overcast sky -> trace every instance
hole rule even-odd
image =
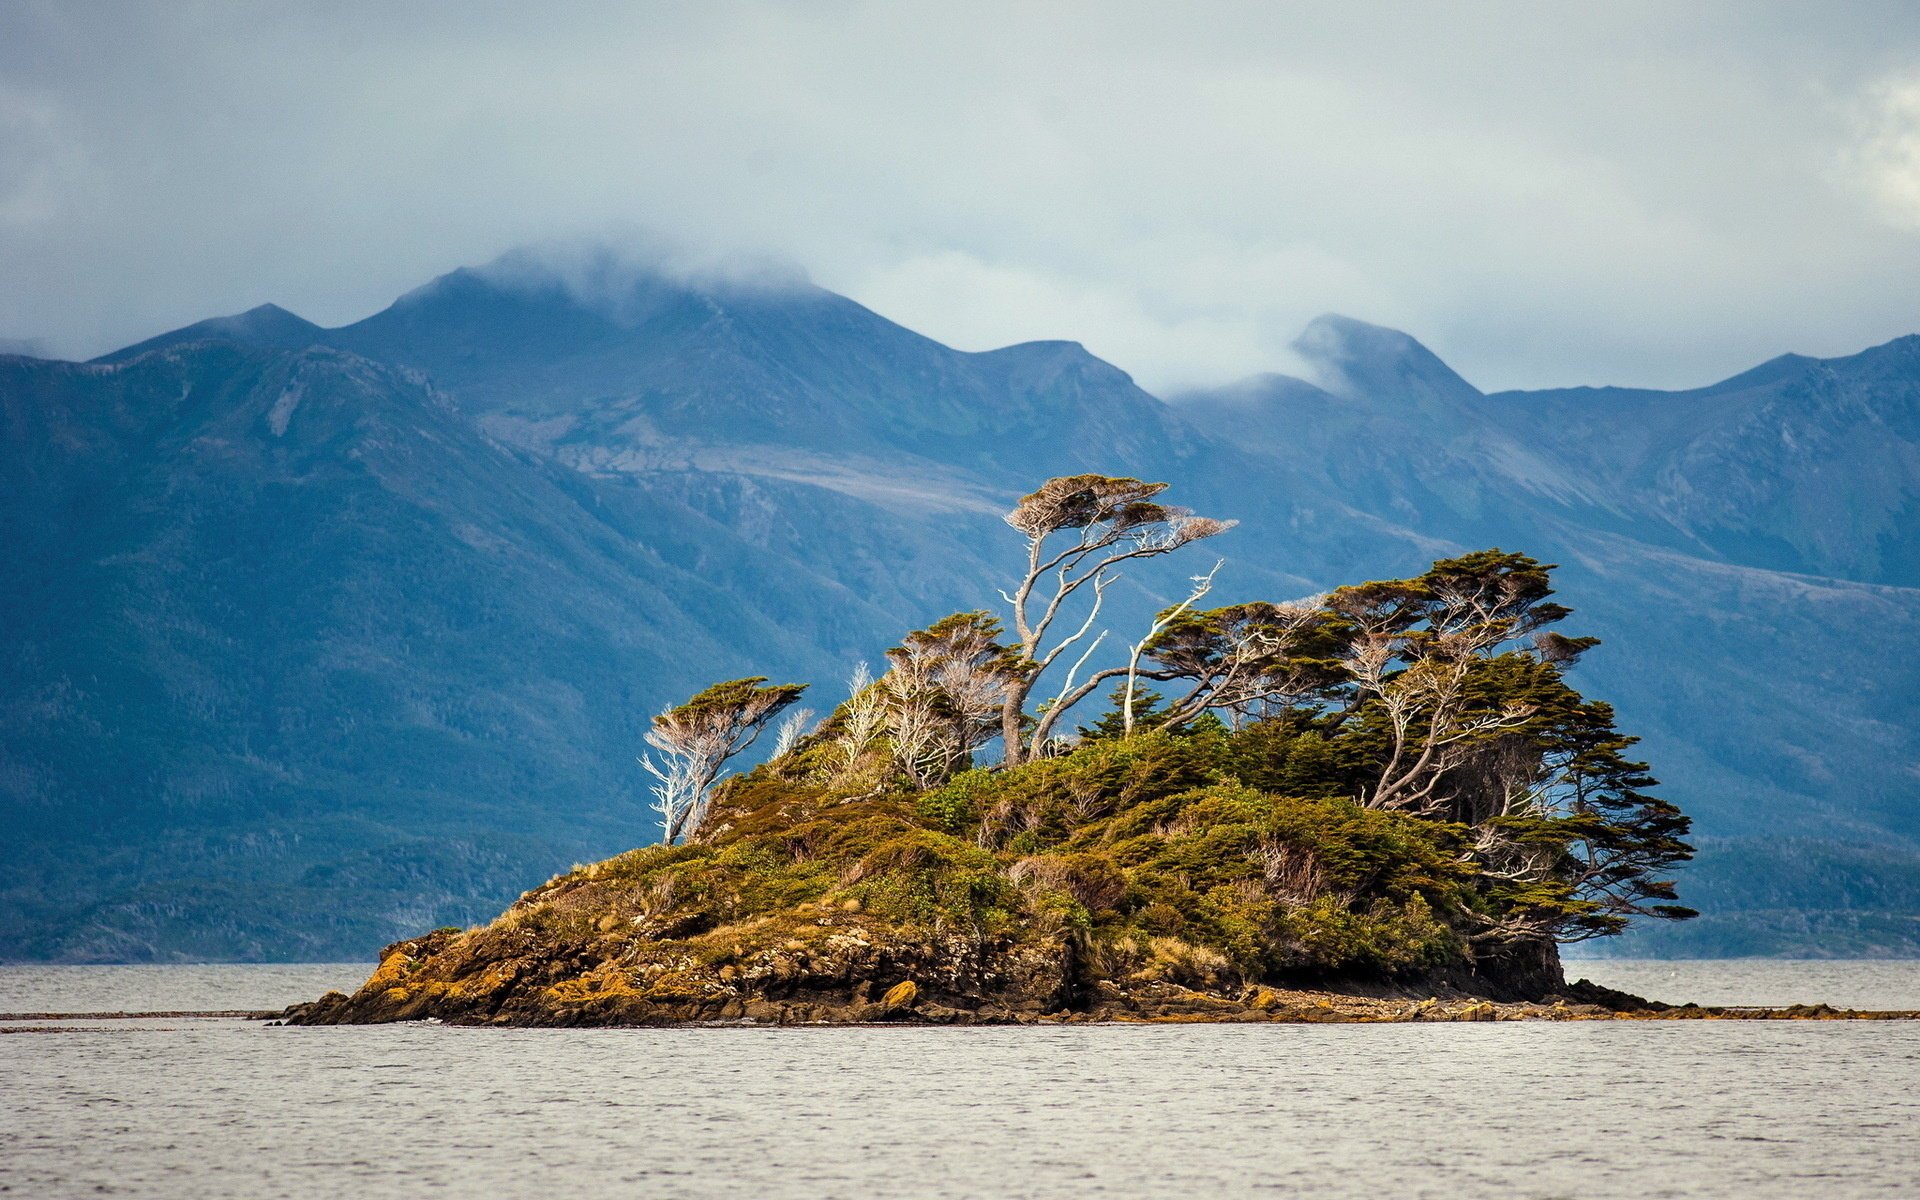
[[[39,338],[59,354],[89,355],[186,322],[272,300],[327,325],[360,318],[433,275],[531,241],[654,233],[701,256],[778,258],[898,321],[968,350],[1034,338],[1071,337],[1161,389],[1288,366],[1287,344],[1311,316],[1332,310],[1411,331],[1484,388],[1602,382],[1687,386],[1717,379],[1782,351],[1842,354],[1920,328],[1920,5],[1904,4],[1109,4],[372,4],[0,3],[0,339]]]

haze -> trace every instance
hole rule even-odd
[[[1479,6],[830,4],[91,5],[0,3],[0,343],[82,357],[194,320],[272,300],[327,325],[359,318],[431,276],[529,242],[665,243],[689,261],[781,261],[905,324],[967,349],[1047,337],[1075,338],[1159,390],[1291,366],[1286,345],[1311,316],[1332,310],[1409,330],[1483,388],[1607,382],[1679,387],[1707,382],[1786,350],[1831,356],[1920,329],[1920,10],[1900,5]]]

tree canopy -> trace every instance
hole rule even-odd
[[[877,679],[861,667],[844,702],[813,731],[784,738],[778,769],[834,797],[921,796],[947,831],[992,849],[1084,841],[1087,821],[1125,808],[1126,797],[1082,780],[1052,810],[1024,810],[1013,800],[1048,762],[1102,745],[1181,745],[1179,777],[1153,786],[1235,788],[1265,804],[1336,805],[1312,812],[1381,813],[1370,837],[1413,823],[1443,887],[1408,893],[1464,942],[1489,952],[1616,933],[1635,917],[1682,918],[1670,872],[1690,857],[1687,817],[1663,797],[1608,705],[1580,695],[1565,673],[1599,641],[1555,631],[1573,611],[1553,598],[1552,565],[1496,548],[1438,561],[1418,576],[1352,584],[1315,597],[1202,607],[1215,573],[1196,576],[1187,597],[1159,613],[1121,662],[1100,662],[1102,597],[1121,567],[1166,555],[1232,527],[1161,502],[1166,485],[1122,477],[1079,475],[1048,480],[1005,517],[1025,541],[1025,567],[1003,597],[1007,624],[986,610],[955,614],[903,638]],[[668,839],[697,830],[720,767],[801,690],[755,678],[717,685],[655,719],[653,745],[681,747],[686,768],[667,821]],[[1367,893],[1334,887],[1325,845],[1308,856],[1277,833],[1264,833],[1243,848],[1247,885],[1276,905],[1359,905]],[[1064,717],[1101,688],[1112,689],[1113,711],[1068,734]],[[1000,762],[983,775],[974,756],[997,737]],[[1241,811],[1250,800],[1221,800],[1194,811]]]
[[[660,761],[649,755],[640,760],[654,779],[655,809],[661,820],[663,841],[670,845],[685,833],[698,828],[715,783],[719,781],[726,763],[749,748],[772,718],[799,698],[807,686],[802,684],[767,685],[765,677],[749,677],[711,685],[685,702],[655,715],[645,739],[661,755]]]

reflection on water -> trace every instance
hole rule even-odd
[[[600,1196],[1132,1195],[1840,1197],[1911,1194],[1920,1112],[1920,1023],[1598,1023],[1401,1026],[1191,1026],[989,1029],[470,1030],[433,1026],[295,1030],[236,1020],[32,1021],[0,1037],[0,1192],[39,1198],[117,1192],[153,1196]],[[270,1008],[363,978],[366,967],[0,968],[0,1011]],[[1660,998],[1752,1003],[1803,998],[1911,1007],[1920,964],[1606,963],[1577,964],[1573,973]]]

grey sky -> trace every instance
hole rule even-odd
[[[185,322],[272,300],[328,325],[360,317],[431,276],[526,242],[651,230],[701,256],[781,257],[890,317],[969,350],[1038,337],[1073,337],[1158,388],[1287,367],[1286,345],[1309,317],[1330,310],[1408,329],[1483,387],[1612,382],[1683,386],[1719,378],[1781,351],[1838,354],[1920,328],[1920,6],[1901,4],[893,4],[39,4],[0,0],[0,338],[41,338],[60,353],[91,354]]]

